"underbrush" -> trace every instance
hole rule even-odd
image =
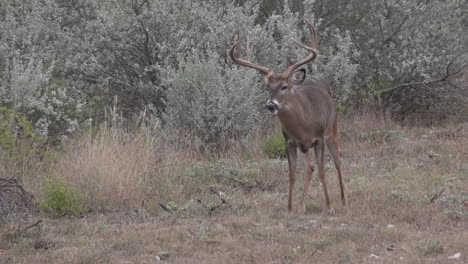
[[[235,263],[246,261],[253,249],[264,254],[257,256],[256,262],[282,260],[301,263],[367,263],[381,258],[390,263],[444,262],[448,257],[460,252],[465,261],[466,220],[468,216],[468,149],[468,137],[455,126],[427,128],[400,126],[387,119],[369,116],[340,118],[341,146],[343,172],[350,208],[341,207],[336,172],[328,154],[325,159],[329,193],[336,212],[335,216],[326,215],[323,188],[315,175],[306,202],[306,216],[287,213],[288,173],[287,161],[279,158],[270,158],[263,148],[269,137],[278,135],[279,128],[256,134],[261,135],[238,143],[222,153],[207,153],[193,146],[189,137],[168,140],[145,129],[131,131],[115,128],[102,128],[65,142],[59,152],[48,152],[50,157],[42,161],[41,169],[23,175],[25,189],[32,191],[44,210],[58,217],[39,216],[45,221],[30,228],[33,221],[28,217],[6,225],[5,234],[0,240],[0,248],[9,250],[6,256],[18,256],[19,261],[26,259],[46,264],[55,256],[60,263],[72,253],[77,262],[84,262],[91,256],[95,256],[92,263],[111,255],[118,263],[139,256],[153,260],[157,257],[175,263],[182,263],[195,259],[208,263],[230,260]],[[302,178],[305,172],[304,156],[299,152],[297,178],[293,196],[293,211],[297,209],[302,192]],[[60,217],[74,215],[80,217]]]
[[[30,172],[23,175],[25,185],[36,197],[46,211],[64,214],[64,210],[68,212],[82,212],[88,210],[120,210],[144,208],[153,211],[161,211],[160,204],[179,203],[189,202],[195,196],[207,190],[208,186],[221,185],[230,190],[241,190],[249,192],[253,190],[286,191],[287,173],[287,163],[284,159],[284,141],[278,127],[272,126],[270,132],[252,133],[256,135],[248,140],[241,140],[230,149],[222,153],[210,154],[193,147],[189,137],[168,141],[164,137],[144,128],[140,128],[130,131],[119,128],[111,128],[103,127],[83,134],[63,143],[60,151],[45,151],[43,161],[36,161],[40,165],[31,166]],[[462,158],[467,152],[454,152],[454,143],[458,146],[467,141],[462,132],[452,127],[431,129],[403,127],[393,122],[389,117],[366,114],[365,115],[340,117],[341,145],[345,174],[355,174],[344,178],[348,183],[365,185],[377,178],[387,180],[392,179],[395,185],[392,191],[406,192],[410,188],[419,188],[403,182],[406,175],[413,171],[432,173],[445,172],[449,171],[454,179],[466,180],[467,170],[466,160]],[[440,199],[441,203],[450,204],[452,200],[462,204],[466,194],[455,194]],[[439,180],[426,187],[435,191],[444,187],[445,181]],[[79,199],[79,206],[66,209],[67,199]],[[50,198],[61,193],[50,190],[60,190],[70,197]],[[445,131],[459,131],[450,137],[441,137]],[[59,181],[53,183],[49,175],[60,175]],[[299,165],[298,177],[302,177],[303,165],[300,160]],[[59,199],[58,205],[54,209],[52,199]],[[464,211],[459,207],[457,211]]]

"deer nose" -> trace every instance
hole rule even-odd
[[[266,105],[266,107],[269,111],[273,113],[274,112],[278,109],[277,103],[276,105],[273,101],[269,100]]]

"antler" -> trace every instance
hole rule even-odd
[[[311,42],[312,46],[308,46],[295,40],[291,40],[299,46],[309,51],[310,53],[307,57],[300,61],[288,67],[284,74],[283,75],[289,77],[296,69],[305,64],[315,59],[317,55],[318,42],[317,35],[315,28],[306,20],[306,22],[310,30],[311,37],[312,41]]]
[[[238,58],[234,56],[234,51],[236,48],[239,52],[239,32],[237,32],[234,43],[230,50],[230,53],[229,53],[232,60],[236,63],[243,66],[253,68],[265,73],[268,75],[268,74],[272,73],[272,69],[270,68],[258,65],[252,63]]]

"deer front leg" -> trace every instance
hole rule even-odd
[[[305,175],[304,178],[303,194],[301,200],[299,209],[299,213],[301,214],[305,214],[306,210],[305,204],[305,200],[307,197],[310,184],[311,181],[313,176],[314,169],[311,149],[309,149],[306,153],[306,158],[307,168],[308,170]]]
[[[288,159],[289,171],[289,183],[288,204],[288,212],[291,213],[292,211],[292,202],[293,190],[295,182],[295,178],[297,159],[297,145],[291,140],[286,140],[287,155]]]
[[[330,215],[334,215],[334,210],[331,204],[328,192],[324,164],[324,144],[325,146],[324,138],[322,138],[319,142],[314,148],[316,160],[318,168],[318,174],[322,184],[324,191],[325,198],[327,210]]]

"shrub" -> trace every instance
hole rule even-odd
[[[437,254],[441,254],[444,252],[444,248],[441,242],[439,241],[429,241],[419,247],[419,249],[424,255]]]
[[[212,150],[222,148],[229,144],[229,140],[246,135],[252,132],[260,119],[260,113],[258,108],[261,92],[256,87],[256,72],[240,68],[228,68],[224,70],[224,59],[213,53],[211,53],[206,60],[196,52],[187,58],[181,59],[178,71],[169,73],[167,81],[171,86],[168,92],[167,111],[165,118],[166,128],[171,134],[175,134],[179,131],[190,131],[201,143],[205,144]]]
[[[36,133],[32,124],[26,117],[22,115],[4,107],[0,107],[0,147],[7,152],[11,158],[14,158],[26,155],[32,154],[36,151],[38,146],[44,143],[44,138]]]
[[[265,154],[270,158],[285,158],[286,156],[286,146],[284,137],[281,132],[273,135],[266,138],[263,144],[262,149]]]
[[[3,73],[4,77],[0,76],[0,105],[6,106],[16,112],[22,113],[29,120],[33,123],[37,134],[56,142],[63,137],[70,135],[81,127],[89,124],[90,120],[86,118],[84,113],[85,103],[81,100],[80,93],[66,81],[54,78],[52,72],[56,68],[53,63],[47,67],[43,61],[32,56],[28,62],[23,62],[17,58],[11,60],[8,64],[7,71]]]
[[[3,166],[0,170],[0,177],[10,178],[12,177],[21,181],[25,171],[33,165],[33,161],[38,157],[38,154],[43,154],[41,148],[45,142],[45,138],[37,134],[31,122],[24,116],[7,108],[0,107],[0,159]]]
[[[74,215],[78,215],[85,212],[87,208],[82,197],[77,194],[72,188],[68,186],[62,178],[56,177],[51,177],[46,180],[44,187],[46,199],[41,202],[40,205],[41,209],[50,214],[56,216],[60,216],[68,214]]]
[[[217,183],[226,182],[230,179],[238,174],[237,170],[226,165],[220,162],[211,162],[207,164],[201,163],[196,164],[193,166],[188,168],[185,175],[191,182],[198,184],[210,184]]]

